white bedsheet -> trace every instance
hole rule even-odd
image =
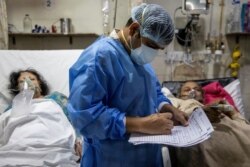
[[[33,100],[33,107],[32,111],[28,115],[24,115],[17,117],[10,117],[11,109],[0,116],[0,166],[31,166],[35,167],[40,166],[57,166],[64,167],[78,166],[76,161],[79,157],[75,156],[74,151],[75,133],[73,128],[61,109],[59,105],[52,100],[46,99],[40,99],[38,100]]]

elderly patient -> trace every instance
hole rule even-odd
[[[77,166],[77,161],[81,155],[81,144],[76,139],[75,131],[67,118],[67,111],[66,109],[67,97],[58,92],[54,92],[49,95],[49,88],[46,82],[40,74],[35,69],[28,69],[26,70],[21,70],[11,73],[9,78],[10,82],[8,87],[13,98],[13,103],[6,112],[0,116],[0,165],[5,166]]]
[[[206,93],[202,91],[202,87],[195,82],[189,81],[182,85],[178,96],[180,99],[175,98],[171,98],[171,101],[179,108],[183,111],[186,111],[189,115],[197,107],[202,107],[208,117],[214,128],[214,131],[209,139],[197,145],[185,148],[178,148],[170,147],[170,152],[172,164],[175,167],[234,167],[236,166],[245,167],[249,166],[250,162],[250,126],[246,120],[231,106],[231,110],[220,107],[218,107],[218,104],[227,104],[223,99],[219,99],[208,105],[202,105],[203,101],[204,93]]]

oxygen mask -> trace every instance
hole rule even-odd
[[[32,81],[27,77],[25,77],[24,82],[20,84],[19,89],[20,91],[27,90],[27,89],[35,91],[36,88]]]
[[[31,80],[29,78],[25,78],[24,82],[20,85],[19,90],[20,88],[20,92],[14,97],[13,102],[11,114],[12,117],[16,117],[26,115],[31,112],[32,108],[32,100],[34,95],[35,87]]]
[[[188,94],[188,99],[195,99],[196,97],[196,91],[193,89],[189,91]]]

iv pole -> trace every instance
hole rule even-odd
[[[221,0],[220,6],[221,6],[220,20],[219,31],[219,38],[218,43],[219,41],[219,45],[221,48],[220,44],[221,46],[222,38],[222,23],[223,19],[224,7],[225,5],[224,0]]]
[[[116,25],[116,21],[117,9],[117,1],[119,0],[112,0],[115,1],[114,15],[113,28],[114,29]]]

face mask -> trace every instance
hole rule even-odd
[[[132,48],[131,39],[130,41],[131,51],[131,59],[136,63],[139,65],[142,65],[152,62],[154,58],[158,55],[158,50],[154,49],[151,48],[143,44],[141,40],[141,46],[139,48],[133,49]]]

